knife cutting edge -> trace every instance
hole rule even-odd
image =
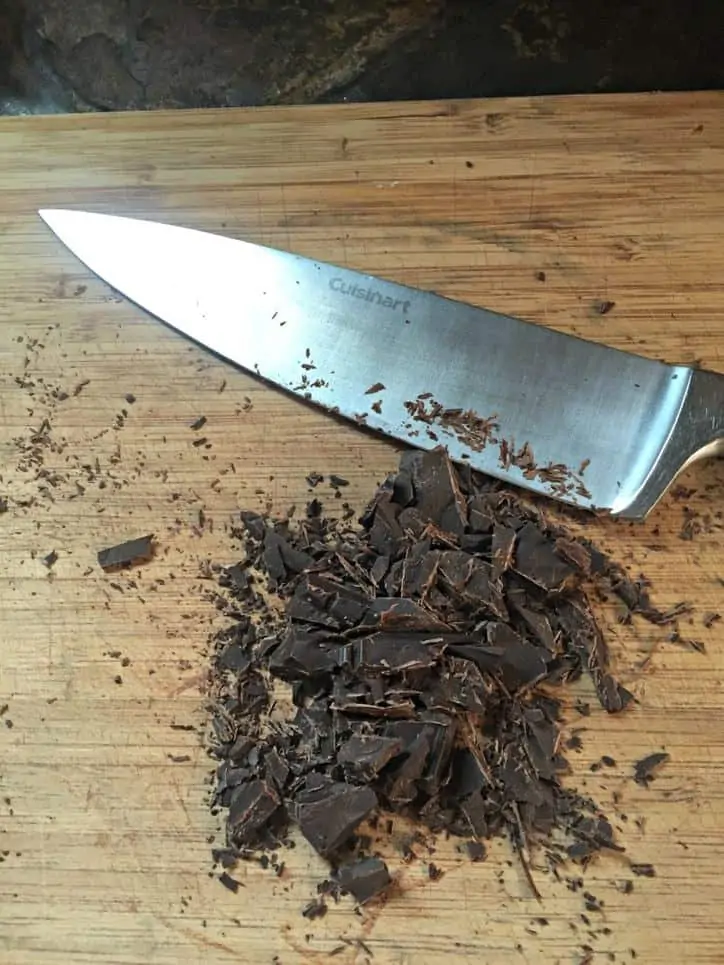
[[[695,459],[724,454],[724,375],[645,358],[427,292],[287,252],[207,232],[152,221],[53,208],[38,213],[64,244],[93,272],[140,307],[218,355],[307,401],[415,447],[429,449],[444,444],[451,458],[511,484],[583,508],[640,520],[649,513],[678,474]]]

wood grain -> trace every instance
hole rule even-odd
[[[634,893],[622,896],[613,883],[631,877],[624,859],[606,858],[587,870],[587,885],[606,905],[587,928],[581,896],[536,868],[544,905],[536,904],[506,846],[495,845],[486,864],[469,865],[450,842],[439,841],[434,860],[447,873],[437,884],[427,880],[424,862],[390,861],[401,875],[395,899],[358,917],[345,900],[317,923],[299,917],[323,869],[302,842],[288,854],[282,879],[253,864],[240,870],[243,887],[233,896],[210,876],[209,840],[219,829],[206,804],[210,766],[198,734],[171,725],[203,726],[207,636],[216,618],[198,562],[235,559],[226,528],[240,507],[302,505],[309,470],[349,476],[348,501],[359,507],[398,458],[393,447],[301,407],[187,344],[91,278],[34,215],[38,206],[69,205],[161,219],[247,238],[356,267],[656,357],[724,369],[724,95],[701,93],[2,119],[0,128],[0,494],[10,501],[0,520],[0,705],[8,704],[0,730],[0,959],[10,965],[64,963],[300,963],[577,962],[590,942],[595,961],[641,961],[722,962],[724,837],[724,622],[704,627],[704,613],[724,609],[721,511],[724,480],[721,464],[701,464],[681,481],[693,491],[684,502],[669,496],[645,525],[592,525],[593,534],[635,573],[644,571],[662,608],[687,599],[694,607],[680,632],[705,644],[704,655],[670,643],[648,626],[610,628],[617,670],[641,701],[633,712],[612,719],[594,709],[571,777],[610,809],[630,859],[655,864],[656,878],[636,878]],[[160,550],[150,565],[116,578],[100,573],[94,555],[104,544],[154,531]],[[663,746],[672,759],[648,790],[631,783],[632,761]],[[691,541],[679,538],[687,506],[701,524]],[[616,758],[617,767],[592,774],[587,768],[604,752]],[[206,445],[195,446],[190,423],[203,413]],[[606,316],[594,311],[600,298],[616,303]],[[53,549],[59,558],[50,571],[41,560]],[[31,436],[43,436],[35,458]]]

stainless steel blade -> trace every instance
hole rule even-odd
[[[698,456],[722,451],[724,443],[724,376],[649,360],[459,302],[293,254],[213,234],[153,222],[68,210],[43,210],[41,216],[64,243],[97,275],[149,312],[214,352],[299,396],[418,448],[446,445],[451,457],[513,484],[577,505],[631,518],[644,517],[683,466]]]

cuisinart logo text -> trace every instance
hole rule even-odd
[[[405,314],[409,313],[410,300],[396,299],[384,295],[379,291],[373,288],[366,288],[350,282],[345,282],[340,276],[330,279],[329,287],[335,292],[369,302],[393,310],[400,310]]]

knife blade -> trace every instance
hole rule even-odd
[[[446,447],[451,458],[516,486],[580,507],[632,519],[645,518],[680,471],[695,459],[724,453],[724,375],[652,360],[451,299],[299,255],[216,234],[146,220],[64,209],[45,209],[38,213],[64,244],[95,274],[142,308],[214,353],[304,400],[418,448]]]

